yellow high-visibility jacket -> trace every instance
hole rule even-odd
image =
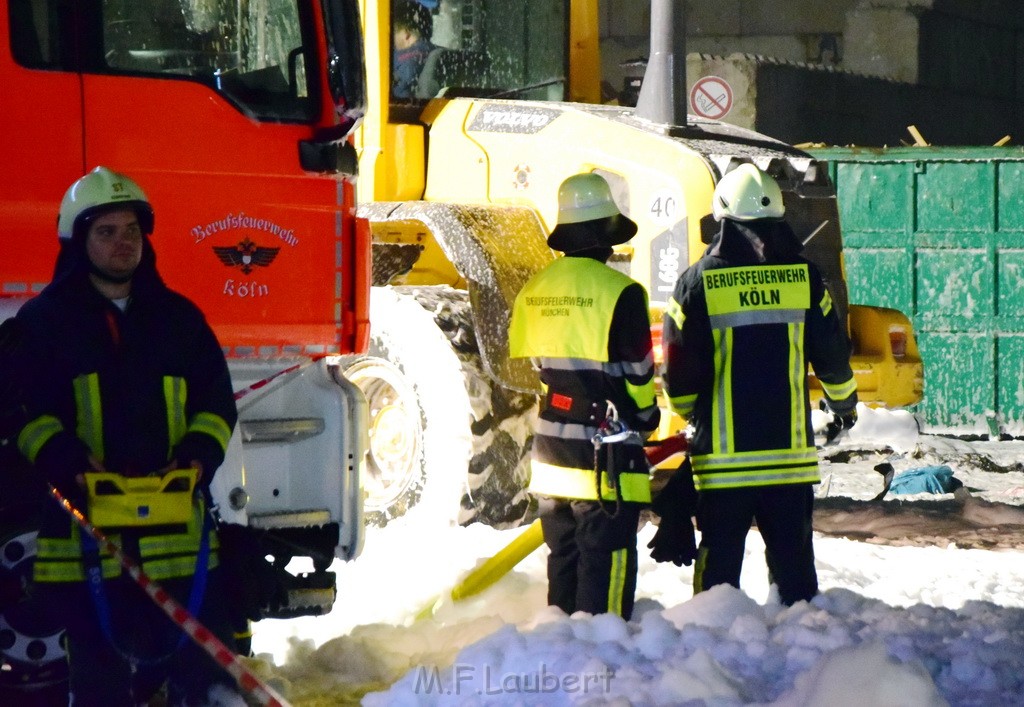
[[[546,391],[532,447],[530,491],[543,495],[597,501],[598,495],[593,438],[606,415],[608,400],[615,405],[620,421],[645,437],[657,427],[660,415],[655,398],[653,360],[646,292],[640,284],[596,259],[566,255],[550,264],[529,281],[516,298],[510,329],[510,356],[533,358],[539,366],[541,379]],[[649,470],[642,446],[637,444],[616,461],[623,501],[650,502]],[[616,493],[605,474],[601,478],[601,498],[615,501]]]

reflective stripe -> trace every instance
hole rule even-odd
[[[59,418],[49,415],[42,415],[29,423],[22,429],[18,436],[17,441],[18,448],[29,461],[34,463],[41,448],[55,435],[65,430]]]
[[[195,554],[194,555],[145,562],[144,567],[147,574],[151,579],[158,580],[190,576],[196,571],[197,561]],[[211,551],[207,563],[207,569],[215,569],[219,564],[216,552]]]
[[[673,411],[685,418],[691,414],[695,406],[697,394],[669,397],[669,404]]]
[[[586,500],[597,500],[595,485],[595,474],[594,470],[564,467],[533,460],[531,464],[531,478],[529,488],[531,492],[548,496]],[[645,503],[649,503],[651,499],[649,475],[640,473],[623,473],[618,476],[623,501]],[[616,492],[608,485],[607,474],[601,473],[601,498],[608,501],[616,501]]]
[[[188,428],[188,432],[197,432],[204,433],[214,438],[218,443],[223,451],[226,453],[227,448],[231,434],[231,428],[222,417],[213,413],[205,412],[201,412],[196,414]]]
[[[823,389],[831,400],[838,401],[842,401],[848,399],[851,395],[857,391],[857,386],[856,379],[852,377],[843,383],[835,384],[830,384],[820,381]]]
[[[628,557],[628,550],[624,548],[612,551],[611,556],[611,565],[609,581],[607,612],[615,615],[622,616],[622,607],[626,578],[626,572]]]
[[[187,387],[183,378],[172,376],[163,376],[163,386],[167,418],[168,441],[169,445],[167,457],[171,458],[174,448],[184,435],[186,431],[186,417],[185,408],[187,397]]]
[[[82,562],[81,539],[79,527],[71,523],[69,538],[54,538],[38,537],[37,542],[37,552],[33,567],[33,580],[40,582],[84,582],[86,578]],[[118,576],[121,572],[120,563],[109,552],[100,548],[101,572],[106,579]],[[108,536],[113,542],[120,544],[120,536],[116,534]]]
[[[650,424],[655,416],[661,414],[656,404],[656,396],[650,407],[637,411],[637,417],[639,421],[646,424]]]
[[[597,426],[591,426],[575,423],[561,423],[550,421],[542,418],[537,421],[535,428],[535,434],[566,439],[591,441],[598,431]]]
[[[802,483],[820,483],[820,476],[817,464],[773,470],[743,471],[733,471],[718,473],[694,473],[695,487],[699,490],[704,491],[715,489],[748,487]]]
[[[703,575],[706,569],[708,551],[707,547],[702,546],[698,550],[697,557],[694,565],[693,582],[693,594],[696,595],[704,590],[703,581]]]
[[[818,483],[820,478],[816,448],[811,447],[793,450],[777,450],[742,452],[729,455],[693,455],[692,460],[695,484],[698,489],[729,488],[799,483]]]
[[[819,303],[819,307],[823,315],[826,316],[829,314],[832,309],[832,300],[829,292],[826,287],[824,293]]]
[[[193,555],[198,552],[205,504],[197,499],[193,506],[191,517],[186,525],[185,532],[143,536],[139,538],[140,557],[144,560],[164,554],[172,554],[189,553]],[[211,547],[217,547],[216,542],[211,542]],[[211,539],[216,538],[215,533]]]
[[[761,450],[742,452],[736,452],[726,455],[705,454],[692,456],[692,464],[696,473],[708,470],[759,468],[812,463],[817,464],[817,453],[815,447],[806,447],[798,449],[774,450]]]
[[[804,329],[803,324],[792,324],[788,327],[789,343],[790,411],[791,426],[790,447],[794,449],[799,449],[807,445],[807,427],[805,398],[806,370],[804,354]]]
[[[752,325],[775,324],[788,324],[805,320],[806,310],[800,309],[777,309],[775,310],[761,310],[746,312],[734,312],[709,316],[711,326],[715,328],[735,328]]]
[[[192,517],[186,525],[185,532],[143,536],[138,539],[141,566],[152,579],[164,579],[188,576],[194,573],[200,546],[204,505],[198,498],[193,507]],[[74,582],[85,581],[86,577],[82,564],[82,555],[80,531],[77,525],[71,525],[69,538],[38,538],[34,574],[35,580],[43,582]],[[121,571],[119,561],[101,549],[100,557],[103,576],[108,578],[118,576]],[[219,565],[216,549],[219,545],[215,531],[211,527],[208,569]],[[120,535],[114,534],[108,536],[114,542],[120,545]]]
[[[539,360],[541,367],[553,370],[576,372],[590,371],[604,374],[614,377],[623,377],[627,376],[641,377],[652,376],[654,372],[653,354],[648,354],[643,362],[604,362],[578,358],[565,358],[543,357]]]
[[[732,355],[733,333],[731,329],[717,330],[712,331],[714,342],[717,390],[712,401],[712,453],[723,454],[730,453],[734,447],[733,437],[732,392]]]
[[[33,569],[33,581],[41,583],[51,583],[84,582],[86,578],[81,559],[58,561],[44,561],[36,560]],[[109,579],[119,576],[121,572],[121,568],[117,559],[103,557],[101,561],[101,569],[103,577]]]
[[[682,329],[684,324],[685,318],[683,310],[680,304],[672,297],[670,297],[664,314],[672,319],[677,329]]]
[[[646,383],[641,385],[633,385],[627,380],[625,381],[627,393],[641,411],[656,405],[656,390],[653,378]]]
[[[77,416],[77,424],[76,433],[79,439],[85,443],[95,457],[101,461],[105,458],[102,411],[98,374],[91,373],[78,376],[73,381],[73,385]]]

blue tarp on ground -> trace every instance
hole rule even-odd
[[[927,466],[901,472],[894,477],[889,492],[897,495],[904,494],[929,493],[936,494],[951,493],[963,484],[954,478],[952,469],[947,466]]]

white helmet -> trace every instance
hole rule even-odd
[[[744,163],[729,172],[720,180],[715,189],[713,199],[713,214],[716,221],[720,221],[724,218],[739,221],[748,221],[766,218],[783,218],[785,210],[781,191],[775,179],[752,164]]]
[[[627,241],[637,232],[637,225],[621,213],[613,200],[607,181],[598,174],[584,173],[571,176],[564,180],[560,186],[558,194],[559,210],[557,224],[548,238],[548,247],[565,252],[574,252],[594,247],[618,245]]]
[[[99,166],[72,184],[63,197],[60,208],[58,222],[58,239],[69,240],[86,225],[90,219],[114,207],[131,208],[136,212],[142,232],[146,235],[152,234],[154,223],[154,216],[152,208],[145,194],[134,181],[103,166]]]
[[[576,223],[618,215],[620,213],[612,197],[607,181],[598,174],[586,173],[571,176],[563,181],[559,189],[558,198],[559,203],[558,224]]]

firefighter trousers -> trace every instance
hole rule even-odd
[[[593,614],[614,613],[628,620],[633,610],[637,573],[637,531],[641,504],[625,502],[620,504],[617,515],[615,502],[605,502],[604,509],[595,501],[540,497],[539,510],[544,540],[550,550],[548,561],[548,604],[557,606],[568,614],[581,611]]]
[[[813,488],[808,484],[752,487],[706,491],[700,493],[696,517],[701,539],[694,574],[694,594],[721,583],[739,587],[746,537],[754,521],[765,543],[765,557],[769,572],[769,582],[777,585],[781,602],[786,605],[811,598],[817,594],[818,588],[814,559],[812,530]]]
[[[116,707],[143,704],[167,682],[168,705],[203,705],[209,703],[208,693],[215,685],[228,694],[238,694],[234,679],[201,648],[188,638],[181,640],[182,632],[130,577],[123,575],[103,582],[110,610],[108,629],[99,619],[94,600],[86,583],[35,585],[37,591],[44,595],[48,607],[59,615],[66,628],[72,702],[76,707]],[[233,640],[219,570],[210,570],[198,619],[229,647],[233,649]],[[159,584],[183,606],[187,605],[192,578],[162,580]],[[113,645],[107,631],[115,637]]]

